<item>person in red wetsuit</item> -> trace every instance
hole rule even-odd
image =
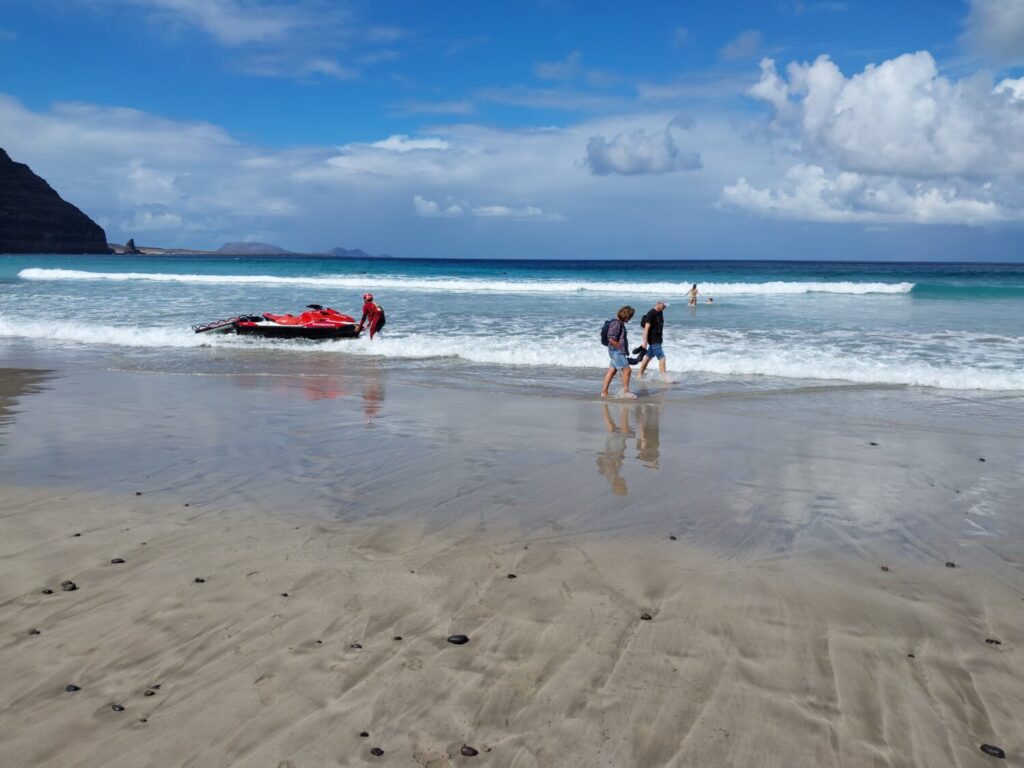
[[[385,315],[382,307],[374,302],[374,296],[370,293],[365,293],[363,296],[364,303],[360,323],[360,328],[369,328],[370,339],[380,332],[385,323]]]

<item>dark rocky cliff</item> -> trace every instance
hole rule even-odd
[[[25,164],[13,162],[4,150],[0,148],[0,253],[110,253],[103,229],[77,208],[60,197],[45,180],[38,176]]]

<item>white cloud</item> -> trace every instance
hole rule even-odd
[[[413,199],[414,211],[417,216],[428,218],[434,218],[443,217],[452,218],[464,215],[465,211],[460,205],[453,203],[441,204],[435,201],[427,199],[419,195],[415,195]]]
[[[939,75],[932,55],[922,51],[866,67],[864,71],[847,79],[826,55],[811,63],[791,64],[786,69],[787,78],[779,75],[772,60],[763,60],[761,81],[749,91],[752,96],[770,102],[775,110],[775,128],[792,134],[810,157],[833,162],[843,170],[924,177],[973,176],[1024,172],[1024,111],[992,88],[991,82],[980,76],[953,81]]]
[[[449,150],[449,144],[441,139],[434,137],[428,137],[413,139],[403,134],[396,134],[385,139],[374,142],[369,145],[374,148],[398,152],[407,152],[417,150]]]
[[[286,3],[243,3],[236,0],[121,0],[120,4],[134,5],[154,11],[163,17],[182,21],[210,35],[223,45],[236,46],[251,43],[280,42],[299,31],[314,29],[324,22],[322,6],[307,2]],[[118,0],[109,0],[113,4],[118,4]]]
[[[578,49],[568,54],[563,60],[554,62],[537,62],[534,67],[535,75],[540,79],[563,80],[572,79],[580,75],[582,71],[581,63],[582,53]]]
[[[996,86],[993,91],[994,94],[1004,94],[1008,96],[1015,102],[1024,102],[1024,77],[1016,79],[1005,79]]]
[[[1024,62],[1024,3],[1019,0],[969,0],[970,10],[965,22],[964,42],[974,50],[999,64],[1018,64]]]
[[[455,202],[450,199],[443,203],[428,199],[416,194],[413,199],[414,212],[417,216],[425,218],[456,218],[468,215],[486,219],[534,220],[553,221],[564,221],[565,217],[559,214],[546,213],[543,209],[535,206],[527,206],[517,207],[505,205],[486,205],[472,206],[463,202]]]
[[[774,189],[755,188],[744,177],[723,190],[721,202],[771,218],[819,222],[884,224],[899,223],[981,225],[1003,221],[1011,217],[991,197],[987,188],[966,190],[950,182],[909,182],[891,177],[875,177],[845,171],[831,176],[820,166],[799,164],[789,168],[781,185]]]
[[[724,60],[731,61],[753,58],[759,54],[763,46],[763,35],[759,30],[751,29],[742,32],[736,37],[727,43],[719,52],[719,56]]]
[[[626,175],[661,174],[677,171],[699,169],[702,165],[699,153],[680,152],[674,141],[671,130],[676,120],[662,130],[648,133],[644,128],[621,133],[610,141],[601,136],[591,137],[587,144],[585,162],[593,174],[601,176],[612,174]]]

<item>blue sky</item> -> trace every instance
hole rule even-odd
[[[950,0],[930,3],[805,0],[623,4],[558,0],[468,3],[198,0],[0,0],[0,144],[103,225],[112,241],[211,248],[232,240],[258,240],[309,252],[340,245],[407,257],[811,258],[1024,260],[1024,3],[1019,0]]]

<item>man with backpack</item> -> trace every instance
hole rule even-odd
[[[601,397],[608,397],[610,385],[617,371],[622,371],[622,380],[623,386],[620,396],[629,399],[636,399],[636,395],[629,391],[629,385],[631,374],[630,362],[628,358],[629,350],[626,325],[635,313],[635,309],[628,305],[620,308],[615,318],[605,322],[601,332],[601,343],[608,347],[609,361],[609,367],[604,378]]]

